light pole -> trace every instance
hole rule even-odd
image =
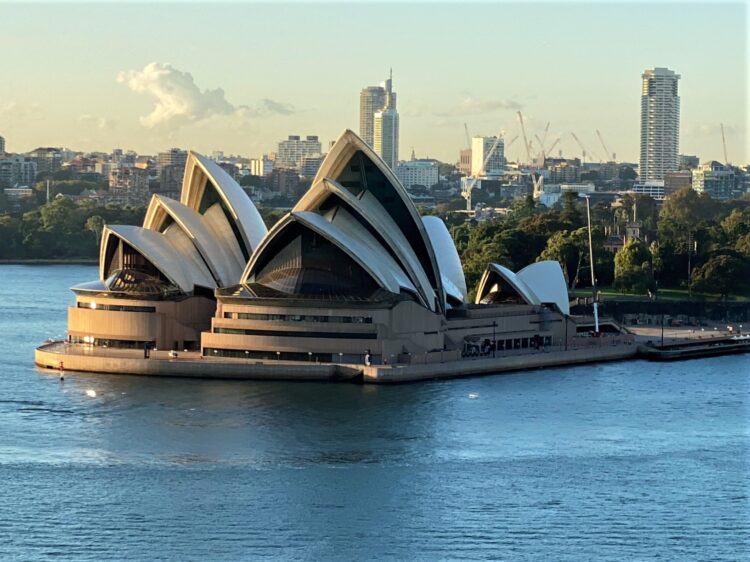
[[[691,272],[692,274],[691,259],[694,248],[697,254],[697,241],[692,239],[692,232],[688,229],[688,265],[687,280],[689,295],[692,295],[691,286]]]
[[[592,289],[593,309],[595,328],[595,334],[599,334],[598,304],[597,302],[596,281],[594,267],[594,258],[592,238],[591,220],[590,211],[590,195],[582,195],[586,200],[588,231],[589,245],[590,265]]]
[[[493,320],[493,340],[492,344],[493,354],[493,358],[497,357],[496,356],[496,341],[497,343],[496,336],[496,328],[497,324],[496,320]]]

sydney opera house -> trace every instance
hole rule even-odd
[[[84,346],[105,353],[121,349],[189,351],[204,360],[232,362],[239,360],[364,364],[400,364],[458,360],[465,356],[560,344],[569,318],[568,296],[561,269],[557,262],[538,262],[516,273],[498,264],[489,264],[471,303],[457,249],[441,218],[421,215],[389,167],[355,134],[346,130],[331,149],[307,193],[288,214],[268,230],[249,197],[231,177],[214,162],[195,153],[189,154],[180,201],[154,195],[142,227],[106,225],[100,247],[99,279],[73,287],[77,302],[69,309],[67,347]]]

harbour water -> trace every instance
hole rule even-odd
[[[742,560],[750,553],[750,355],[741,355],[667,364],[636,361],[457,380],[382,387],[340,384],[202,381],[69,373],[65,379],[33,367],[33,348],[46,338],[63,336],[71,285],[97,277],[95,266],[0,266],[0,339],[3,359],[0,382],[0,560],[252,560],[260,558],[319,560],[389,559],[598,560]]]

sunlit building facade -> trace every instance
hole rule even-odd
[[[678,82],[681,76],[666,68],[647,69],[642,76],[640,159],[639,173],[641,181],[663,180],[666,173],[676,171],[679,166],[679,144],[680,98],[678,94]]]

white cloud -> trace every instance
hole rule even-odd
[[[271,114],[290,115],[296,112],[293,105],[265,98],[261,100],[259,109],[257,111],[258,114]]]
[[[7,120],[18,119],[22,119],[26,121],[31,120],[37,120],[41,119],[40,112],[39,113],[40,107],[38,103],[20,103],[16,101],[0,101],[0,116]]]
[[[261,116],[273,114],[289,115],[294,112],[293,106],[268,99],[263,99],[258,107],[254,108],[244,105],[234,105],[227,100],[223,88],[201,90],[196,84],[191,73],[181,71],[168,64],[152,62],[140,70],[121,71],[117,77],[117,81],[126,85],[134,92],[155,98],[155,105],[151,113],[139,119],[143,126],[151,128],[164,125],[180,125],[197,122],[216,116],[234,116],[242,118],[250,116]]]
[[[689,123],[684,126],[682,132],[685,136],[698,137],[713,137],[721,135],[721,123]],[[724,124],[724,131],[726,136],[733,136],[743,131],[739,128],[729,124]]]
[[[78,117],[76,121],[89,125],[93,125],[102,130],[107,129],[111,129],[115,127],[116,121],[102,117],[98,117],[93,115],[85,114]]]
[[[444,117],[451,116],[472,115],[490,113],[499,110],[511,110],[516,111],[521,109],[522,105],[514,100],[493,100],[481,99],[470,96],[466,96],[463,100],[453,107],[445,111],[436,113],[435,115]]]

